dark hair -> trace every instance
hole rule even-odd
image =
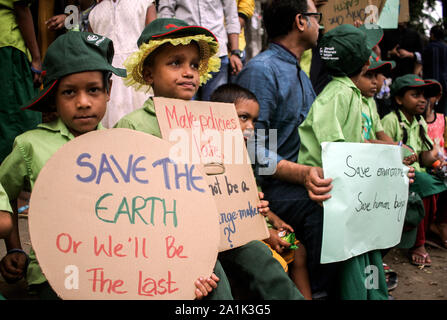
[[[292,30],[296,15],[298,14],[307,12],[308,9],[307,0],[270,0],[264,10],[263,19],[265,28],[268,36],[270,40],[271,40],[279,36],[283,36],[288,34]]]
[[[434,39],[439,41],[440,40],[444,40],[445,36],[445,33],[443,27],[439,26],[435,26],[431,28],[430,33],[433,37]]]
[[[426,132],[422,124],[419,124],[419,132],[420,138],[424,145],[430,149],[434,148],[432,144],[427,138]],[[400,113],[398,112],[399,108],[399,106],[395,100],[394,105],[394,111],[396,114],[400,125],[403,122]],[[412,89],[414,89],[410,87],[403,87],[399,92],[395,94],[394,99],[396,96],[403,97],[406,93],[406,92]],[[403,133],[402,143],[406,144],[408,139],[408,133],[405,127],[406,126],[401,125],[401,126]],[[419,123],[422,118],[422,115],[417,114],[416,116],[415,114],[416,119]]]
[[[232,103],[236,103],[237,101],[242,99],[251,100],[258,102],[256,97],[251,91],[240,86],[239,85],[230,83],[231,84],[225,84],[218,87],[212,94],[209,101],[215,102]]]

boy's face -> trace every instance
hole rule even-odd
[[[249,137],[254,134],[254,125],[258,118],[259,112],[259,105],[257,101],[249,99],[238,99],[235,103],[236,110],[244,137],[244,140],[247,141]]]
[[[154,91],[154,95],[163,97],[187,100],[191,100],[194,96],[199,88],[200,81],[198,68],[200,60],[199,49],[196,43],[191,43],[188,45],[179,45],[175,46],[167,44],[159,48],[151,64],[143,66],[143,76],[146,81],[151,84]]]
[[[376,73],[368,72],[367,72],[363,75],[361,75],[357,83],[357,86],[360,90],[363,96],[368,97],[366,98],[373,97],[377,92],[377,80]]]
[[[55,99],[57,112],[59,116],[74,136],[78,136],[96,129],[98,124],[102,119],[106,111],[107,103],[110,98],[110,94],[106,90],[103,77],[103,73],[99,71],[87,71],[66,76],[61,79],[58,86]]]

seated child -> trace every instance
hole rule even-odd
[[[44,89],[24,108],[41,112],[46,111],[56,111],[59,117],[51,122],[39,125],[37,129],[26,132],[15,139],[13,150],[3,162],[0,168],[0,182],[4,187],[6,194],[0,193],[0,202],[3,203],[8,197],[11,202],[16,202],[20,192],[26,190],[31,192],[40,171],[50,157],[64,144],[80,135],[95,130],[103,129],[100,122],[105,112],[110,95],[111,83],[110,78],[112,73],[122,77],[126,75],[126,70],[115,68],[110,64],[113,58],[113,44],[110,39],[90,33],[78,32],[69,32],[57,38],[49,47],[43,65],[45,71],[44,82]],[[18,230],[17,217],[16,213],[13,231],[5,240],[8,253],[2,260],[0,269],[4,278],[11,283],[25,276],[30,289],[42,299],[57,299],[57,295],[51,288],[41,270],[32,248],[29,258],[22,248]],[[197,288],[196,295],[199,299],[216,287],[217,276],[211,279],[199,280],[200,285],[195,284]]]
[[[418,226],[416,240],[409,252],[409,258],[411,263],[418,266],[423,265],[428,267],[431,263],[431,259],[425,248],[425,234],[433,218],[436,211],[436,201],[439,194],[447,189],[443,181],[434,176],[427,173],[424,168],[431,168],[438,158],[438,150],[433,147],[433,143],[427,134],[427,125],[422,116],[426,108],[427,100],[431,97],[436,96],[441,92],[441,88],[439,84],[431,81],[421,79],[416,75],[412,74],[409,74],[396,78],[391,87],[391,94],[395,104],[393,113],[392,111],[381,120],[385,131],[393,140],[410,145],[419,159],[412,164],[416,172],[416,178],[414,183],[410,187],[410,191],[418,193],[424,202],[425,216]]]
[[[210,72],[218,71],[220,64],[217,56],[218,44],[213,34],[206,29],[198,26],[190,26],[181,20],[168,18],[155,20],[145,27],[138,41],[139,50],[131,55],[124,64],[128,71],[127,83],[138,89],[148,89],[152,87],[155,96],[188,100],[193,98],[200,85],[204,83],[211,77]],[[302,299],[302,296],[279,264],[273,257],[268,248],[259,241],[252,241],[246,245],[219,253],[218,258],[225,270],[232,269],[244,274],[249,283],[250,289],[264,299]],[[149,98],[142,108],[136,110],[119,120],[115,127],[133,129],[161,137],[154,107],[153,99]]]
[[[236,84],[226,84],[217,88],[212,94],[210,100],[215,102],[234,103],[239,120],[242,132],[246,143],[252,137],[254,137],[254,126],[259,114],[259,104],[254,94],[250,91]],[[273,255],[287,271],[287,263],[281,255],[286,254],[288,250],[293,244],[282,239],[280,234],[285,232],[290,233],[294,232],[292,227],[286,223],[270,210],[264,214],[269,224],[270,238],[263,241],[276,251]],[[292,257],[291,268],[289,275],[299,290],[307,300],[311,300],[312,298],[306,263],[306,254],[305,247],[300,243],[297,249],[293,250]]]
[[[365,33],[360,29],[350,25],[341,25],[324,34],[320,44],[320,54],[328,71],[333,78],[316,99],[312,105],[307,117],[299,128],[301,143],[298,161],[302,164],[316,166],[322,166],[321,153],[321,142],[365,142],[362,123],[362,93],[356,85],[367,70],[370,64],[371,49],[379,41],[372,41],[373,33]],[[338,283],[336,290],[341,299],[353,299],[357,300],[372,299],[388,299],[387,287],[382,263],[382,257],[379,250],[374,250],[341,262]],[[378,288],[367,289],[365,285],[366,275],[364,271],[367,265],[375,265],[379,271]]]
[[[362,117],[363,137],[366,142],[397,145],[398,143],[388,136],[384,131],[377,109],[376,101],[374,100],[374,96],[380,89],[383,79],[383,74],[388,73],[393,69],[395,65],[394,61],[383,61],[373,52],[371,52],[370,65],[366,73],[360,77],[356,85],[360,90],[362,94]],[[403,164],[410,165],[418,159],[411,148],[405,145],[401,145],[409,150],[412,154],[404,158]]]

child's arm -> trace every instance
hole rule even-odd
[[[157,18],[157,14],[155,5],[153,4],[149,6],[146,13],[145,24],[146,25],[147,25]]]
[[[18,226],[18,214],[13,214],[12,221],[12,229],[10,234],[5,238],[5,242],[8,252],[6,256],[1,260],[0,265],[0,271],[5,280],[9,283],[13,283],[23,278],[26,272],[27,265],[28,261],[28,257],[26,253],[22,250],[19,233]],[[13,248],[14,252],[10,252]]]
[[[37,71],[33,71],[34,75],[33,81],[36,86],[40,85],[42,81],[42,77],[40,72],[42,67],[41,64],[41,57],[40,52],[36,38],[35,33],[33,20],[31,12],[29,8],[24,1],[14,2],[14,12],[16,16],[16,20],[26,45],[30,52],[32,57],[31,67]]]
[[[11,233],[13,226],[12,218],[10,213],[6,211],[0,211],[0,238],[6,238]]]

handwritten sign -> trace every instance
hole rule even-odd
[[[353,24],[357,19],[366,24],[377,24],[380,13],[384,5],[386,0],[330,0],[319,8],[319,12],[323,13],[322,21],[326,32],[342,24]]]
[[[398,26],[400,2],[399,0],[386,0],[386,2],[381,12],[378,24],[381,28],[386,29],[396,29]]]
[[[190,164],[178,165],[168,157],[171,146],[168,142],[140,132],[126,129],[111,129],[87,133],[67,143],[53,155],[41,171],[32,193],[30,204],[29,222],[31,241],[39,263],[50,284],[62,299],[194,299],[195,279],[211,275],[216,261],[219,241],[218,215],[214,201],[200,168]]]
[[[323,240],[321,258],[321,263],[326,263],[342,261],[372,250],[388,248],[398,244],[400,240],[407,206],[409,182],[407,175],[409,169],[402,164],[402,148],[389,145],[358,143],[322,143],[322,158],[325,177],[333,177],[333,188],[330,199],[324,202]]]
[[[218,209],[221,241],[218,251],[223,251],[241,246],[253,240],[262,240],[269,237],[268,229],[265,220],[257,209],[258,199],[258,191],[236,112],[233,104],[195,101],[189,101],[161,98],[154,98],[154,102],[158,121],[163,138],[174,143],[170,157],[181,163],[192,163],[203,166],[206,173],[205,179],[209,189],[214,197]]]

